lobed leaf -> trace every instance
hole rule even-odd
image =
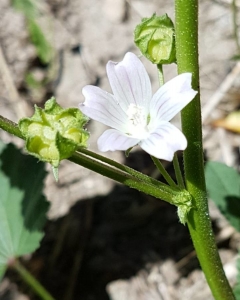
[[[3,276],[9,262],[16,257],[31,253],[37,249],[43,236],[42,229],[46,221],[46,215],[49,205],[42,193],[44,179],[46,174],[43,162],[38,162],[34,157],[23,155],[14,145],[10,144],[6,146],[0,140],[0,229],[0,278]]]

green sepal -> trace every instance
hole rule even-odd
[[[125,151],[125,156],[128,157],[129,157],[129,155],[131,151],[133,148],[133,147],[130,148]]]
[[[192,197],[190,193],[186,190],[183,190],[178,193],[177,193],[172,202],[172,204],[176,205],[178,209],[177,208],[177,213],[180,221],[184,226],[187,221],[189,211],[191,210],[193,206],[192,201]]]
[[[43,109],[36,106],[34,115],[30,118],[24,118],[19,121],[19,127],[26,140],[26,149],[28,153],[33,155],[40,160],[51,163],[53,167],[57,168],[61,160],[70,157],[78,147],[86,147],[89,134],[83,127],[89,119],[84,115],[83,115],[79,109],[73,108],[64,109],[59,105],[56,102],[55,98],[53,97],[45,103],[45,108]]]
[[[170,19],[166,13],[162,16],[158,16],[157,17],[155,13],[151,18],[143,18],[141,23],[136,26],[134,33],[134,39],[135,43],[140,50],[142,54],[148,58],[152,63],[157,64],[170,64],[176,62],[175,34],[174,25],[171,19]]]

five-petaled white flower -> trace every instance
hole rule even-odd
[[[80,110],[89,117],[113,128],[105,131],[98,140],[98,144],[99,150],[103,152],[107,151],[126,150],[138,144],[144,150],[150,154],[160,159],[171,161],[176,150],[184,150],[187,146],[187,140],[180,130],[168,122],[191,101],[195,96],[197,92],[192,89],[191,82],[192,77],[190,73],[184,73],[174,78],[159,88],[157,92],[152,96],[151,83],[148,75],[143,65],[134,53],[127,53],[122,62],[118,63],[110,61],[107,64],[107,72],[113,95],[97,87],[88,85],[83,88],[83,94],[85,97],[85,102],[80,105]]]

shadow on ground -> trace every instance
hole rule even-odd
[[[56,299],[67,300],[73,299],[94,300],[105,300],[109,299],[105,289],[107,284],[113,280],[130,278],[149,264],[171,259],[177,262],[193,250],[187,228],[179,223],[175,207],[164,202],[145,195],[136,191],[117,184],[108,196],[103,196],[78,202],[71,210],[68,215],[56,221],[49,222],[46,229],[46,234],[41,247],[34,256],[30,263],[29,267],[53,295]],[[147,166],[151,165],[145,155],[139,153],[134,155],[135,161],[128,160],[139,169],[144,169],[146,173],[153,172]],[[181,271],[183,275],[198,265],[194,259],[191,264]]]

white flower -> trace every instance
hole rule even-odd
[[[82,93],[85,97],[85,102],[80,105],[80,109],[85,115],[106,125],[113,128],[105,131],[98,140],[98,144],[99,150],[103,152],[119,150],[126,150],[138,144],[144,150],[150,154],[160,159],[171,161],[176,150],[184,150],[187,146],[187,140],[180,130],[168,122],[191,101],[195,96],[197,92],[191,88],[191,73],[186,73],[179,75],[160,87],[156,93],[152,96],[151,83],[148,75],[141,61],[132,53],[127,53],[122,62],[118,63],[109,61],[107,65],[107,72],[113,95],[95,86],[85,86]]]

